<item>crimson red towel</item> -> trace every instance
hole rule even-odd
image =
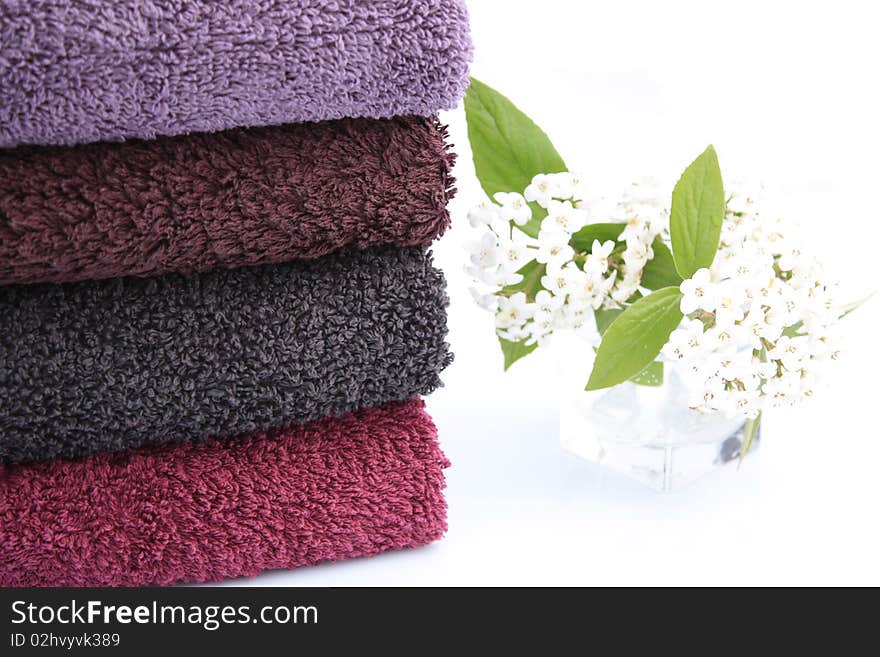
[[[454,157],[446,145],[446,130],[433,118],[404,117],[388,120],[348,120],[227,131],[120,143],[100,143],[71,147],[23,147],[0,151],[0,284],[51,282],[196,272],[317,257],[347,246],[362,248],[378,245],[426,246],[445,231],[450,220],[446,205],[453,192],[450,171]]]
[[[60,460],[0,467],[0,586],[134,586],[205,582],[255,574],[268,569],[286,569],[328,561],[372,555],[388,550],[420,546],[440,538],[446,529],[443,470],[448,464],[437,443],[436,430],[420,399],[361,411],[295,428],[252,434],[230,440],[139,449],[124,453],[95,455],[79,461]]]

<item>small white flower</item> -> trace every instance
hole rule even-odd
[[[476,266],[485,269],[493,267],[499,263],[498,238],[494,233],[485,233],[480,241],[471,245],[471,262]]]
[[[556,181],[552,174],[538,174],[533,178],[532,182],[524,191],[524,197],[530,202],[535,202],[546,209],[548,208],[553,198],[558,197],[559,189],[558,191]]]
[[[638,241],[647,241],[653,238],[650,219],[642,215],[633,214],[627,219],[626,224],[618,239],[623,242]]]
[[[805,359],[809,358],[809,340],[806,336],[793,338],[786,336],[782,336],[776,342],[773,348],[768,351],[767,355],[768,359],[775,361],[780,361],[787,370],[792,371],[797,371],[801,369],[802,364]]]
[[[496,327],[503,329],[509,329],[517,327],[521,327],[532,317],[534,310],[528,303],[524,293],[519,292],[508,298],[500,297],[498,303],[498,311],[496,315]]]
[[[569,235],[578,231],[586,225],[588,221],[588,216],[586,212],[575,208],[570,201],[550,201],[548,208],[548,215],[542,222],[542,227],[546,226],[550,226]]]
[[[530,332],[527,324],[517,326],[506,329],[497,328],[496,332],[499,337],[511,342],[517,342],[524,341],[530,338]]]
[[[777,262],[781,271],[792,271],[801,265],[803,261],[801,251],[795,247],[789,247],[783,251],[777,261]]]
[[[838,360],[840,356],[840,348],[838,340],[834,339],[829,333],[809,336],[810,340],[810,357],[812,361],[819,361]]]
[[[632,296],[638,291],[643,270],[632,266],[627,263],[622,266],[622,276],[618,276],[617,282],[612,294],[612,298],[622,304],[623,303],[629,301]]]
[[[610,290],[614,284],[615,274],[605,277],[602,273],[585,270],[580,275],[575,277],[573,281],[574,286],[571,291],[572,301],[593,309],[599,309],[605,301]]]
[[[672,360],[699,360],[707,350],[707,344],[703,323],[698,320],[685,320],[682,325],[671,333],[668,343],[664,348],[664,354]]]
[[[740,246],[721,247],[712,265],[711,270],[718,280],[733,278],[745,288],[752,288],[756,279],[775,277],[772,267],[774,258],[755,249],[752,242],[747,242]]]
[[[469,291],[472,297],[479,307],[485,310],[494,312],[497,308],[498,304],[498,297],[493,294],[484,293],[473,287],[469,287]]]
[[[607,295],[614,289],[615,285],[618,281],[618,272],[612,270],[608,275],[603,277],[598,277],[601,281],[600,289],[602,290],[603,294]]]
[[[727,246],[730,242],[722,237],[722,242],[710,268],[713,279],[720,280],[729,277],[737,259],[737,251]]]
[[[551,319],[541,317],[537,317],[527,324],[526,328],[528,335],[525,340],[526,345],[538,344],[540,346],[544,344],[546,340],[553,332],[557,328],[555,322]]]
[[[574,258],[574,251],[568,243],[556,238],[555,234],[551,239],[539,240],[539,248],[534,253],[534,259],[540,263],[549,266],[561,267]],[[542,232],[543,236],[548,234]]]
[[[833,325],[840,319],[840,313],[835,309],[833,299],[824,287],[815,287],[808,291],[805,306],[802,310],[802,318],[804,329],[808,334],[822,334],[825,328]]]
[[[625,206],[653,208],[663,210],[666,204],[666,192],[661,187],[658,181],[652,178],[642,178],[625,188],[623,194],[623,202]]]
[[[758,303],[764,306],[773,306],[776,302],[782,293],[783,283],[771,272],[767,274],[755,279],[750,288],[749,296]]]
[[[740,325],[732,323],[721,325],[717,324],[705,331],[705,343],[712,351],[727,351],[733,349],[737,349],[740,345],[749,343],[749,339],[744,328]]]
[[[631,242],[627,242],[627,247],[623,253],[623,259],[628,268],[641,271],[649,260],[654,257],[654,252],[650,242]]]
[[[591,246],[591,255],[597,258],[603,259],[607,262],[608,258],[615,249],[616,243],[612,240],[608,240],[603,243],[596,239],[593,242]]]
[[[804,288],[796,289],[789,285],[782,284],[779,294],[773,299],[769,305],[769,311],[773,313],[782,322],[787,326],[797,323],[800,319],[802,312],[809,303],[808,294]]]
[[[717,293],[717,300],[715,312],[716,322],[719,326],[728,327],[743,319],[745,315],[744,305],[747,299],[744,288],[733,280],[727,280],[718,284],[716,289]]]
[[[725,392],[723,396],[724,400],[723,411],[728,418],[740,417],[741,416],[750,419],[757,418],[761,410],[761,400],[760,391],[756,390],[755,391],[734,389]]]
[[[766,311],[764,324],[760,330],[760,337],[774,344],[782,335],[785,330],[791,323],[787,314],[783,313],[772,307]]]
[[[473,265],[466,265],[465,268],[466,273],[476,282],[489,287],[501,287],[496,283],[498,267],[493,267],[488,269],[484,269]]]
[[[565,200],[570,199],[575,201],[579,201],[585,199],[585,188],[583,180],[580,175],[569,172],[561,172],[563,173],[553,174],[552,176],[556,191],[556,198]]]
[[[759,370],[756,366],[752,350],[738,350],[735,346],[728,345],[720,347],[722,365],[720,374],[727,381],[747,390],[757,390],[762,380]]]
[[[574,263],[570,263],[562,267],[548,267],[546,274],[542,277],[541,281],[542,287],[556,295],[566,295],[573,291],[577,287],[581,272]]]
[[[505,221],[511,221],[520,226],[524,225],[530,221],[532,217],[532,212],[525,198],[520,193],[511,193],[499,192],[494,195],[494,199],[501,205],[500,212],[501,218]]]
[[[552,315],[562,308],[565,302],[565,296],[557,296],[546,290],[540,290],[535,296],[535,304],[539,312],[541,312]]]
[[[618,204],[604,197],[592,197],[575,202],[575,207],[586,212],[590,218],[590,222],[610,222],[614,218],[615,210]]]
[[[538,239],[539,246],[546,245],[554,245],[559,246],[568,245],[571,239],[571,235],[560,229],[554,224],[545,218],[539,230]]]
[[[500,266],[494,270],[488,278],[490,282],[489,284],[495,287],[501,288],[512,285],[516,285],[522,282],[523,276],[515,271]]]
[[[530,260],[529,251],[524,244],[508,239],[498,239],[497,251],[498,260],[506,270],[514,272],[518,270]]]
[[[701,386],[691,391],[689,403],[689,407],[707,411],[716,411],[722,408],[724,401],[724,382],[719,376],[711,376],[706,379]]]
[[[777,375],[778,366],[775,362],[769,361],[764,361],[759,357],[753,355],[752,362],[752,368],[757,376],[764,381],[769,380]]]
[[[791,277],[788,282],[789,286],[799,290],[812,288],[817,285],[822,285],[822,282],[825,278],[825,273],[815,260],[811,258],[803,257],[795,264],[790,273]]]
[[[584,270],[595,276],[604,275],[609,266],[609,257],[617,244],[613,241],[609,240],[603,243],[598,240],[594,240],[590,252],[587,256],[585,261]]]
[[[561,312],[561,321],[563,326],[576,330],[582,329],[590,323],[593,316],[591,306],[579,303],[577,299],[570,298],[569,302],[565,305]]]
[[[692,277],[682,282],[680,289],[683,296],[681,302],[681,310],[686,316],[700,309],[709,312],[716,310],[718,297],[716,285],[712,280],[710,270],[703,268],[694,273]]]
[[[638,284],[633,284],[625,278],[613,289],[611,294],[612,300],[622,305],[629,301],[638,289]]]
[[[468,218],[470,225],[474,228],[479,228],[490,225],[494,222],[500,219],[500,209],[494,204],[488,202],[484,202],[479,205],[471,209],[468,214]]]
[[[791,404],[798,397],[799,389],[799,377],[790,375],[783,375],[770,378],[763,384],[762,393],[770,407],[775,408]]]
[[[766,322],[766,315],[764,310],[759,306],[753,306],[739,325],[742,330],[741,334],[745,342],[750,345],[753,349],[760,349],[762,346],[762,338],[765,332]]]
[[[812,373],[803,373],[800,379],[800,388],[799,393],[800,397],[808,399],[814,397],[819,388],[820,382],[819,377]]]
[[[728,213],[741,214],[753,214],[758,203],[762,201],[764,197],[764,188],[759,184],[754,184],[743,181],[737,181],[731,184],[732,192],[727,204],[727,209]]]

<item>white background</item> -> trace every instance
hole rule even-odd
[[[459,195],[452,207],[455,228],[436,246],[437,261],[450,278],[450,338],[457,360],[445,375],[446,387],[428,401],[453,467],[448,471],[449,533],[443,541],[424,549],[264,576],[235,584],[284,585],[417,585],[880,584],[880,397],[879,296],[848,319],[849,351],[831,375],[831,388],[809,406],[767,416],[762,449],[738,471],[730,468],[675,494],[662,495],[565,454],[559,449],[554,353],[536,353],[504,375],[490,316],[474,306],[467,291],[462,244],[471,237],[465,211],[482,197],[473,171],[462,110],[446,115],[458,154]],[[507,95],[547,131],[569,166],[600,187],[648,175],[673,177],[711,142],[717,147],[725,175],[763,180],[789,217],[796,218],[853,300],[880,287],[880,164],[879,103],[876,67],[880,53],[869,2],[673,1],[470,0],[476,55],[474,75]],[[573,352],[572,363],[587,356]]]

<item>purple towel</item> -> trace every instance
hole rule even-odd
[[[430,115],[455,106],[464,92],[472,49],[464,0],[44,0],[3,0],[0,11],[0,148],[26,144],[68,144],[214,131],[242,126],[258,126],[349,117],[382,118],[405,114]]]
[[[450,222],[446,204],[453,190],[450,172],[454,155],[445,146],[445,130],[434,119],[411,117],[385,120],[357,119],[245,129],[117,143],[106,142],[69,147],[22,147],[0,151],[0,284],[63,282],[134,275],[153,276],[174,272],[187,273],[316,257],[350,246],[361,248],[381,245],[426,246],[443,232]]]

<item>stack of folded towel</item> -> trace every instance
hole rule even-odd
[[[212,581],[427,544],[446,531],[443,469],[448,465],[420,397],[434,391],[451,356],[445,341],[446,286],[425,248],[447,228],[453,156],[435,112],[454,107],[465,90],[471,49],[463,0],[53,0],[0,3],[0,586],[129,586]]]

